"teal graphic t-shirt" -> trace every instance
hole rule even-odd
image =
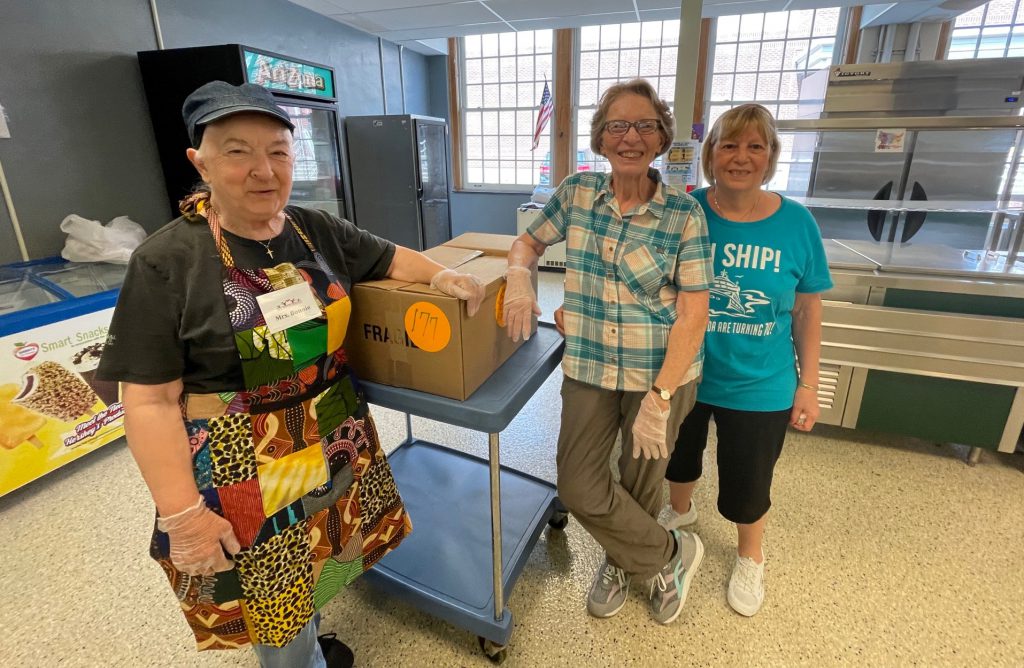
[[[698,401],[731,409],[753,411],[778,411],[791,407],[798,380],[792,332],[792,311],[796,293],[819,293],[832,288],[832,282],[819,229],[811,213],[803,205],[783,197],[778,212],[760,221],[736,223],[720,218],[709,205],[706,188],[692,192],[706,213],[714,266],[714,284],[710,290],[709,322],[705,338],[704,377],[698,389]]]

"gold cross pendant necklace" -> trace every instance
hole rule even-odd
[[[270,246],[272,239],[266,242],[255,240],[258,243],[263,246],[269,258],[273,260],[274,254]]]

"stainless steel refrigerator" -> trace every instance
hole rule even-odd
[[[443,119],[411,115],[382,115],[378,116],[348,116],[345,122],[353,196],[353,217],[356,225],[395,243],[418,250],[425,250],[451,239],[448,175],[448,128]]]
[[[992,117],[1020,115],[1022,105],[1021,90],[1024,85],[1024,58],[839,65],[813,76],[829,76],[822,118],[833,121],[830,131],[794,137],[797,152],[814,155],[809,173],[791,172],[790,191],[803,190],[811,197],[895,201],[946,201],[956,210],[982,201],[993,202],[997,193],[1008,195],[1013,183],[1004,177],[1016,169],[1010,157],[1011,148],[1019,141],[1014,130],[980,132],[970,127],[944,127],[940,118],[930,123],[928,132],[907,131],[904,145],[888,151],[883,144],[886,134],[920,124],[920,119],[933,117]],[[957,248],[983,248],[991,217],[988,213],[944,212],[831,209],[814,211],[825,237],[883,242],[939,243]],[[887,125],[882,130],[842,129],[841,119],[885,117]]]

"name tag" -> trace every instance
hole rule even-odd
[[[257,301],[265,320],[269,333],[277,333],[290,327],[322,316],[322,313],[308,283],[304,282],[258,296]]]

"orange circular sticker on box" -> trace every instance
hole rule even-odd
[[[506,327],[503,311],[506,283],[502,283],[498,290],[495,305],[495,316],[497,324],[500,328]]]
[[[451,325],[445,313],[435,304],[425,301],[413,303],[406,311],[404,321],[406,332],[410,340],[419,348],[427,352],[438,352],[444,349],[449,343],[451,339]]]

